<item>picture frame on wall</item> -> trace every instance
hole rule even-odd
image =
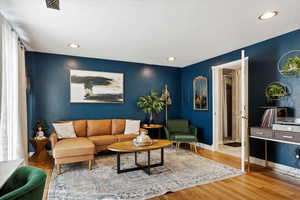
[[[208,82],[206,77],[202,76],[197,76],[193,81],[193,109],[196,110],[208,110]]]
[[[80,70],[70,69],[70,102],[73,103],[124,103],[124,73],[106,72],[100,71]]]

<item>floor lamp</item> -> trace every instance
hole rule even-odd
[[[163,91],[160,99],[165,102],[165,117],[166,123],[167,125],[168,113],[168,105],[171,105],[172,103],[169,91],[168,92],[168,88],[166,84],[165,87]]]

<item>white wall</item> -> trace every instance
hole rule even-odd
[[[2,24],[4,20],[4,18],[1,14],[0,12],[0,106],[1,104],[1,100],[2,94],[1,96],[2,84],[2,67],[3,69],[2,64]],[[0,107],[0,114],[1,112],[1,105]]]

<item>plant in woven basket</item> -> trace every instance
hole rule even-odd
[[[153,121],[153,115],[154,113],[157,114],[161,112],[164,108],[165,104],[158,96],[158,95],[155,91],[151,91],[149,95],[140,97],[138,100],[137,105],[138,108],[142,109],[142,111],[149,115],[149,120],[151,124]]]

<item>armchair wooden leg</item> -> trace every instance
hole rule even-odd
[[[89,170],[93,169],[92,168],[92,164],[93,160],[89,160],[88,165]]]
[[[189,143],[190,147],[190,151],[194,151],[193,148],[194,148],[194,144],[193,143]]]
[[[197,152],[197,143],[192,144],[194,145],[194,150],[196,154]]]
[[[62,165],[58,164],[56,166],[57,173],[58,175],[61,174],[61,166]]]
[[[176,152],[179,148],[181,143],[180,142],[176,142]]]

